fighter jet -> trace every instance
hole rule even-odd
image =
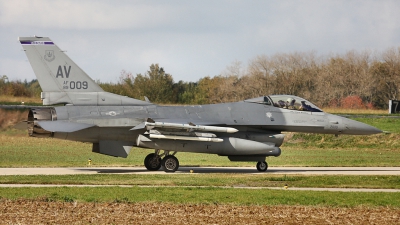
[[[381,134],[381,130],[363,123],[324,112],[315,105],[305,99],[290,95],[269,95],[232,103],[179,106],[164,106],[151,103],[148,99],[144,101],[106,92],[97,84],[52,41],[47,37],[38,37],[18,37],[42,89],[41,98],[45,107],[30,109],[28,116],[28,134],[33,137],[47,137],[92,143],[92,152],[113,156],[126,158],[133,147],[155,149],[145,157],[144,164],[147,169],[153,171],[163,168],[167,172],[175,172],[179,167],[179,162],[176,156],[177,152],[189,152],[215,154],[227,157],[232,161],[243,161],[256,162],[256,169],[261,172],[266,171],[268,167],[266,157],[281,155],[281,146],[286,135],[281,132],[301,132],[338,135],[342,134],[359,135]]]

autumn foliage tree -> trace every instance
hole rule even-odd
[[[143,100],[146,95],[153,103],[176,104],[208,104],[239,101],[264,95],[279,94],[296,95],[307,99],[321,107],[382,108],[387,108],[389,99],[400,99],[400,47],[388,49],[380,53],[367,51],[360,52],[352,51],[342,54],[323,56],[310,52],[281,53],[269,56],[265,55],[256,56],[246,65],[238,61],[234,61],[222,73],[212,77],[208,76],[202,78],[195,82],[188,82],[182,81],[174,82],[173,77],[157,64],[152,64],[146,73],[133,75],[132,73],[122,70],[119,82],[115,84],[111,83],[99,83],[103,90]],[[40,91],[37,81],[27,82],[12,82],[2,79],[0,83],[0,94],[7,95],[39,95]]]
[[[9,81],[7,76],[3,75],[0,79],[0,95],[13,96],[18,97],[16,96],[27,97],[36,97],[40,98],[40,95],[41,89],[37,80],[31,80],[33,81],[29,82],[28,83],[26,79],[24,82],[18,81]]]

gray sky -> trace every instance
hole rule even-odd
[[[196,81],[203,77],[219,75],[235,61],[240,61],[245,66],[258,55],[273,55],[277,53],[307,52],[314,51],[320,55],[341,54],[351,50],[361,51],[368,50],[381,52],[391,47],[400,47],[400,1],[395,0],[391,1],[311,0],[296,1],[282,0],[262,0],[232,1],[203,0],[193,1],[173,0],[163,1],[149,0],[143,1],[79,0],[0,0],[0,75],[7,75],[10,80],[31,80],[36,78],[16,37],[20,36],[48,36],[94,79],[104,82],[118,82],[121,70],[125,70],[136,74],[140,73],[144,74],[152,63],[157,63],[173,76],[175,81]]]

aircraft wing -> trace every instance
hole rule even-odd
[[[73,132],[96,126],[97,125],[92,124],[80,123],[65,121],[37,121],[38,124],[45,130],[53,132]]]

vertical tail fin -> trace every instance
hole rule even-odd
[[[80,68],[56,45],[47,37],[20,37],[19,40],[22,45],[25,52],[37,77],[41,87],[44,92],[93,92],[104,91]]]
[[[90,105],[143,105],[150,104],[143,101],[128,98],[103,91],[101,87],[97,84],[55,44],[47,37],[38,37],[18,37],[20,41],[42,89],[42,97],[44,105],[59,104]]]

